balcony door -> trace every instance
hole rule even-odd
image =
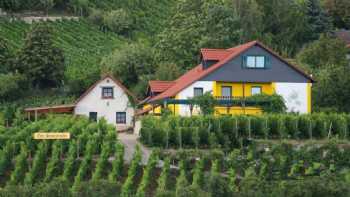
[[[230,86],[222,86],[221,91],[221,95],[223,99],[230,99],[232,96],[232,87]]]

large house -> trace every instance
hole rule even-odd
[[[154,113],[159,113],[165,107],[169,108],[174,114],[185,116],[192,115],[194,107],[185,102],[190,98],[209,92],[218,100],[228,100],[248,97],[252,95],[264,93],[270,95],[274,93],[281,95],[284,99],[288,111],[299,113],[311,113],[311,88],[313,81],[312,77],[294,65],[290,63],[261,43],[257,41],[253,41],[228,49],[201,49],[201,63],[174,81],[149,81],[148,96],[143,102],[145,107],[137,114]],[[262,108],[254,106],[236,106],[219,105],[215,107],[216,114],[257,114],[262,113]]]
[[[107,75],[95,83],[73,103],[75,104],[44,107],[29,108],[25,109],[29,117],[32,115],[34,115],[36,119],[39,113],[72,113],[76,115],[83,115],[89,117],[91,120],[96,121],[100,118],[104,118],[109,123],[115,125],[118,130],[124,130],[133,127],[134,104],[136,104],[136,100],[132,93],[125,87],[116,79],[109,75]]]

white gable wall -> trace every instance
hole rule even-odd
[[[123,129],[132,126],[132,121],[134,114],[134,110],[129,101],[129,98],[125,91],[120,87],[110,78],[106,78],[95,86],[84,98],[77,103],[74,112],[74,114],[78,115],[82,115],[89,116],[89,112],[97,112],[98,119],[104,117],[108,123],[115,125],[119,129]],[[102,99],[102,87],[113,87],[114,97],[113,99]],[[126,124],[116,124],[116,112],[126,112]]]
[[[177,94],[177,98],[175,99],[185,99],[192,98],[194,95],[194,88],[203,88],[203,93],[210,92],[214,91],[213,90],[213,81],[197,81],[187,87]],[[190,110],[189,105],[185,105],[181,104],[179,108],[179,115],[184,116],[190,116]],[[199,109],[194,109],[193,112],[195,114],[199,112]]]
[[[306,83],[275,83],[275,89],[276,93],[280,95],[284,98],[287,109],[288,112],[307,113],[308,113],[308,99],[307,88],[308,84]]]

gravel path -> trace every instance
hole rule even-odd
[[[137,135],[124,132],[122,133],[118,133],[118,138],[124,146],[125,150],[124,159],[128,164],[131,161],[136,148],[136,146],[138,143],[140,147],[142,152],[142,162],[143,164],[147,164],[147,162],[152,151],[152,150],[144,146],[140,143],[139,143],[137,139],[138,137]]]

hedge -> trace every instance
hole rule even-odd
[[[248,115],[226,116],[203,116],[181,117],[177,116],[159,117],[147,116],[142,119],[142,127],[140,133],[140,138],[141,142],[149,146],[163,147],[168,148],[172,147],[181,148],[185,147],[198,148],[218,148],[216,147],[225,148],[239,147],[244,139],[294,139],[298,140],[305,139],[323,139],[336,138],[345,140],[349,140],[350,120],[350,114],[329,114],[317,113],[315,114],[302,115],[290,114],[268,114],[253,116]]]

